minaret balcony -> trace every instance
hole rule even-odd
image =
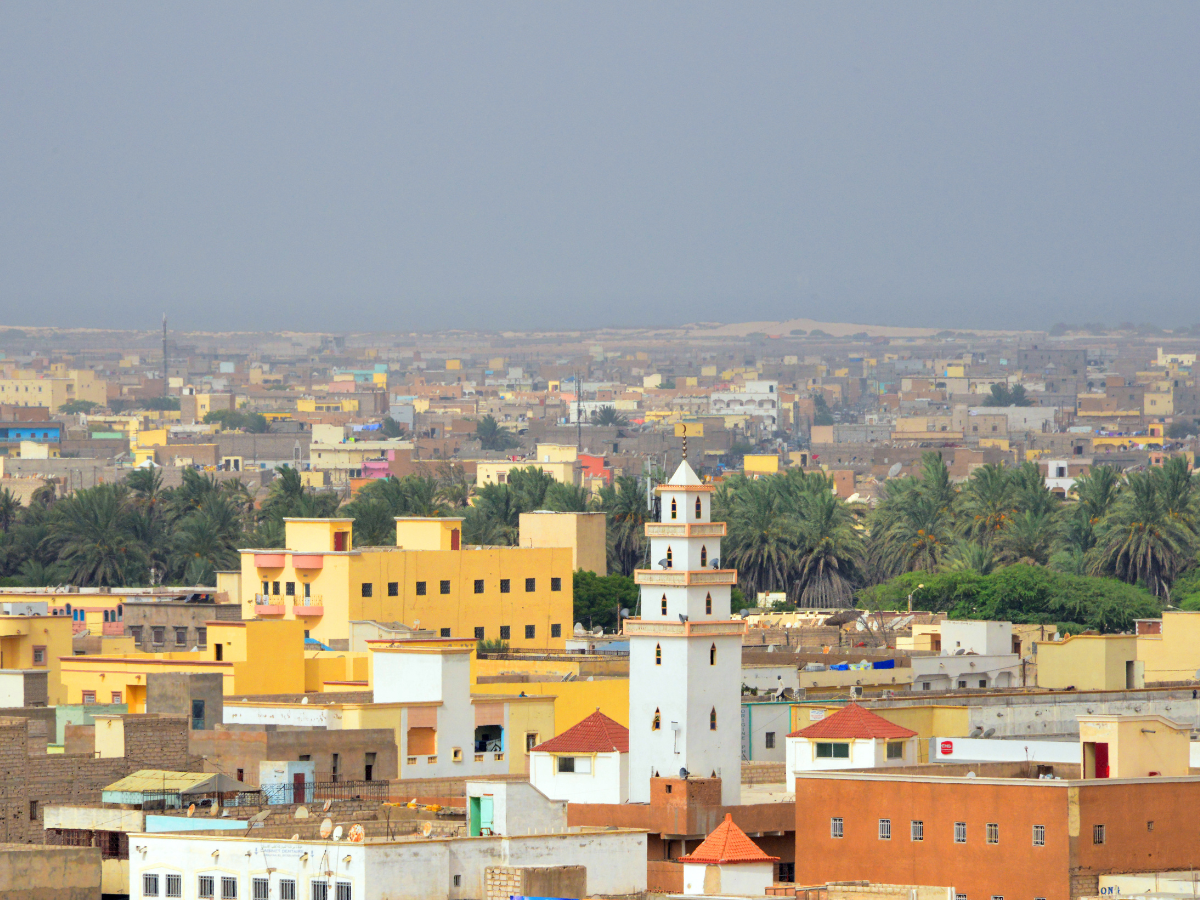
[[[737,569],[710,569],[688,570],[656,569],[637,569],[634,574],[635,584],[664,587],[669,586],[710,585],[735,585],[737,581]]]
[[[622,628],[624,634],[628,636],[660,636],[669,637],[743,635],[747,626],[745,620],[737,619],[710,621],[689,621],[685,622],[656,620],[645,620],[638,618],[630,618],[623,621]]]
[[[727,526],[725,522],[695,522],[691,523],[659,522],[649,522],[645,524],[646,537],[675,538],[704,537],[725,537],[727,533]]]

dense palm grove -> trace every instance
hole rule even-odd
[[[1183,458],[1126,475],[1101,465],[1077,482],[1077,500],[1064,502],[1048,490],[1036,466],[981,466],[960,486],[953,483],[939,454],[925,453],[917,475],[884,481],[874,508],[837,498],[827,475],[796,470],[755,480],[737,474],[720,481],[714,496],[713,518],[729,522],[721,566],[738,569],[740,593],[779,592],[787,607],[898,607],[912,594],[918,607],[1116,631],[1168,604],[1200,608],[1200,518],[1192,474]],[[121,485],[101,485],[58,499],[49,485],[22,508],[7,491],[0,495],[0,573],[8,584],[138,585],[152,583],[213,584],[217,570],[237,568],[239,547],[282,547],[285,516],[352,516],[357,546],[387,545],[394,541],[394,517],[461,515],[465,543],[515,545],[522,511],[601,511],[607,515],[609,571],[623,577],[648,564],[644,525],[651,516],[644,479],[624,475],[594,496],[531,467],[511,471],[507,483],[473,487],[458,466],[444,463],[421,474],[373,481],[344,505],[336,494],[307,490],[296,470],[281,467],[262,504],[256,504],[243,484],[185,469],[181,486],[164,489],[159,470],[136,470]],[[637,599],[630,580],[606,585],[584,580],[594,598],[579,598],[603,623],[620,604],[614,598]],[[496,442],[507,443],[508,433],[495,429]]]

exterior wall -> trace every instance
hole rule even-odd
[[[572,569],[590,571],[601,576],[607,575],[607,546],[606,519],[604,513],[568,513],[533,512],[519,514],[519,546],[534,548],[565,547],[572,550]]]
[[[785,701],[767,702],[747,702],[744,698],[741,707],[741,757],[743,761],[768,762],[783,762],[786,757],[786,736],[791,732],[791,704]]]
[[[950,655],[915,657],[911,659],[912,687],[914,691],[959,689],[959,681],[966,681],[964,687],[968,689],[1020,687],[1023,674],[1021,657],[1011,654],[993,656],[975,655],[954,656]],[[943,655],[946,645],[943,641]]]
[[[476,683],[470,688],[476,695],[524,693],[529,696],[547,696],[553,699],[553,725],[561,722],[563,728],[580,721],[597,709],[628,728],[629,720],[629,678],[610,678],[596,677],[595,680],[510,682]],[[548,731],[539,729],[540,736],[545,740],[552,736],[553,727]]]
[[[62,657],[72,657],[72,623],[68,617],[50,615],[35,616],[0,616],[0,669],[37,669],[47,671],[47,701],[51,706],[68,701],[62,682]],[[35,664],[35,648],[41,648],[44,654],[42,663]]]
[[[1037,643],[1037,687],[1052,689],[1061,689],[1071,686],[1081,690],[1120,690],[1143,686],[1136,683],[1128,683],[1128,663],[1135,663],[1134,673],[1138,671],[1136,665],[1139,643],[1138,637],[1131,635],[1081,635],[1068,637],[1060,641],[1042,641]]]
[[[191,728],[211,729],[223,721],[223,677],[218,673],[181,674],[177,673],[150,673],[146,680],[146,712],[153,714],[175,715],[187,718]],[[195,701],[203,702],[203,716],[200,722],[193,720]]]
[[[748,863],[717,865],[693,864],[683,863],[683,895],[713,895],[759,897],[765,894],[774,881],[774,863]]]
[[[928,761],[940,763],[1008,762],[1079,765],[1081,761],[1081,744],[1077,741],[999,740],[989,739],[973,739],[962,737],[933,737],[928,742]]]
[[[197,647],[204,650],[208,645],[207,623],[213,620],[238,620],[242,609],[235,603],[210,604],[161,601],[133,602],[126,600],[123,609],[123,633],[133,635],[138,649],[145,652],[184,651]],[[162,642],[154,643],[155,628],[162,628]],[[183,629],[182,635],[177,629]]]
[[[469,804],[470,798],[487,796],[493,799],[493,826],[495,835],[508,837],[562,832],[567,828],[566,801],[549,798],[528,783],[520,781],[468,781],[464,784],[464,792]]]
[[[1003,655],[1012,653],[1012,624],[1007,622],[985,621],[944,620],[940,625],[942,653],[949,655],[960,649],[983,656]]]
[[[1138,659],[1145,662],[1145,683],[1195,680],[1200,666],[1200,612],[1163,611],[1161,635],[1138,635]]]
[[[616,804],[628,802],[628,753],[560,753],[537,752],[530,754],[530,781],[533,786],[548,797],[575,803],[605,803]],[[558,756],[571,756],[590,759],[590,771],[586,773],[575,772],[565,773],[558,771]]]
[[[1195,838],[1195,808],[1200,799],[1200,779],[1156,779],[1125,781],[1092,781],[1074,784],[1078,812],[1071,840],[1073,874],[1077,877],[1095,877],[1104,873],[1184,870],[1196,868]],[[1105,841],[1102,845],[1094,843],[1094,825],[1105,825]],[[1153,832],[1148,827],[1149,821],[1154,821]]]
[[[235,777],[239,769],[243,774],[239,780],[257,788],[259,781],[260,763],[267,761],[299,761],[302,756],[308,757],[315,767],[317,781],[383,781],[399,778],[398,753],[394,732],[388,729],[307,730],[299,731],[232,730],[219,729],[214,731],[192,732],[189,744],[192,755],[205,758],[205,771],[222,772]],[[371,779],[366,778],[367,754],[375,754]],[[333,767],[333,754],[338,756],[336,779]]]
[[[799,772],[829,770],[893,768],[914,765],[919,761],[918,740],[915,736],[904,741],[904,756],[899,759],[886,759],[886,748],[889,741],[870,739],[854,739],[843,741],[850,744],[849,759],[817,758],[816,753],[816,742],[800,737],[787,737],[786,742],[786,778],[789,785]]]
[[[1089,760],[1087,743],[1100,742],[1108,744],[1109,777],[1116,779],[1141,778],[1151,776],[1180,776],[1188,774],[1190,762],[1189,730],[1187,725],[1176,726],[1163,717],[1138,715],[1128,717],[1106,716],[1080,717],[1080,741],[1084,746],[1084,778],[1090,777],[1094,772],[1094,759]]]
[[[17,846],[3,843],[0,847],[0,898],[18,900],[95,900],[101,895],[101,854],[99,848],[77,847]]]

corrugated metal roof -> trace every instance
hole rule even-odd
[[[218,773],[192,772],[181,772],[147,769],[137,771],[105,787],[103,791],[116,792],[169,791],[186,792],[194,789],[216,778]]]

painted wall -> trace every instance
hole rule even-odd
[[[746,863],[719,865],[683,864],[684,895],[712,895],[756,897],[764,896],[774,880],[774,863]]]
[[[1081,764],[1081,744],[1077,741],[999,740],[944,736],[930,738],[928,742],[928,761],[933,762],[953,763],[972,762],[1026,762],[1046,764]],[[949,744],[948,753],[943,750],[943,744]]]
[[[530,754],[530,783],[538,790],[550,798],[577,803],[625,803],[628,799],[628,753],[562,754],[535,752]],[[558,760],[559,756],[573,756],[577,761],[575,768],[579,768],[578,760],[589,760],[589,772],[558,772]]]
[[[1145,686],[1137,683],[1141,674],[1136,665],[1140,639],[1133,635],[1078,635],[1067,637],[1061,641],[1037,642],[1037,685],[1049,689],[1062,689],[1072,686],[1079,690],[1119,690]],[[1132,684],[1127,681],[1129,662],[1136,668]]]

